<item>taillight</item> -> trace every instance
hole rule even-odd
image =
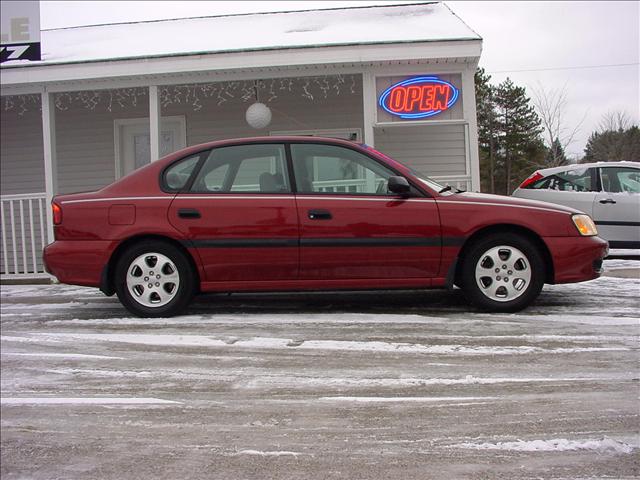
[[[522,182],[519,188],[527,188],[538,180],[544,177],[543,176],[540,172],[536,172]]]
[[[53,224],[56,225],[60,225],[62,222],[62,208],[57,203],[53,202],[52,202]]]

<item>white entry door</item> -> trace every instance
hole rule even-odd
[[[150,134],[149,119],[127,119],[125,120],[116,120],[115,125],[116,149],[116,179],[121,177],[151,162],[150,147]],[[160,145],[160,157],[165,156],[186,146],[186,127],[184,117],[166,117],[161,120]]]

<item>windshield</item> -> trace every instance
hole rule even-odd
[[[401,164],[408,170],[419,180],[423,183],[429,188],[437,192],[441,192],[445,187],[419,172],[403,163]],[[384,158],[396,162],[401,163],[385,154],[367,145],[361,144],[366,148],[374,152]]]
[[[415,177],[427,186],[433,190],[438,192],[442,192],[445,187],[428,177],[418,172],[411,167],[407,167]]]

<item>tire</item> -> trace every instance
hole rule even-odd
[[[460,284],[464,295],[470,302],[481,309],[496,312],[514,312],[524,309],[536,299],[542,289],[546,276],[546,269],[542,254],[534,243],[523,235],[510,233],[488,235],[475,241],[469,248],[462,260]]]
[[[137,316],[144,317],[167,317],[179,314],[187,307],[194,295],[196,276],[189,260],[184,252],[169,243],[156,240],[148,240],[134,244],[126,250],[117,262],[114,275],[116,292],[120,301],[127,310]]]

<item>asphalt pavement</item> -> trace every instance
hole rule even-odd
[[[546,286],[536,304],[517,314],[500,315],[478,312],[468,305],[459,291],[233,295],[209,295],[199,298],[184,316],[167,319],[132,318],[116,300],[92,289],[55,285],[2,285],[1,290],[1,479],[405,479],[631,479],[640,477],[639,359],[640,283],[638,263],[631,260],[606,260],[607,276],[582,284]]]

